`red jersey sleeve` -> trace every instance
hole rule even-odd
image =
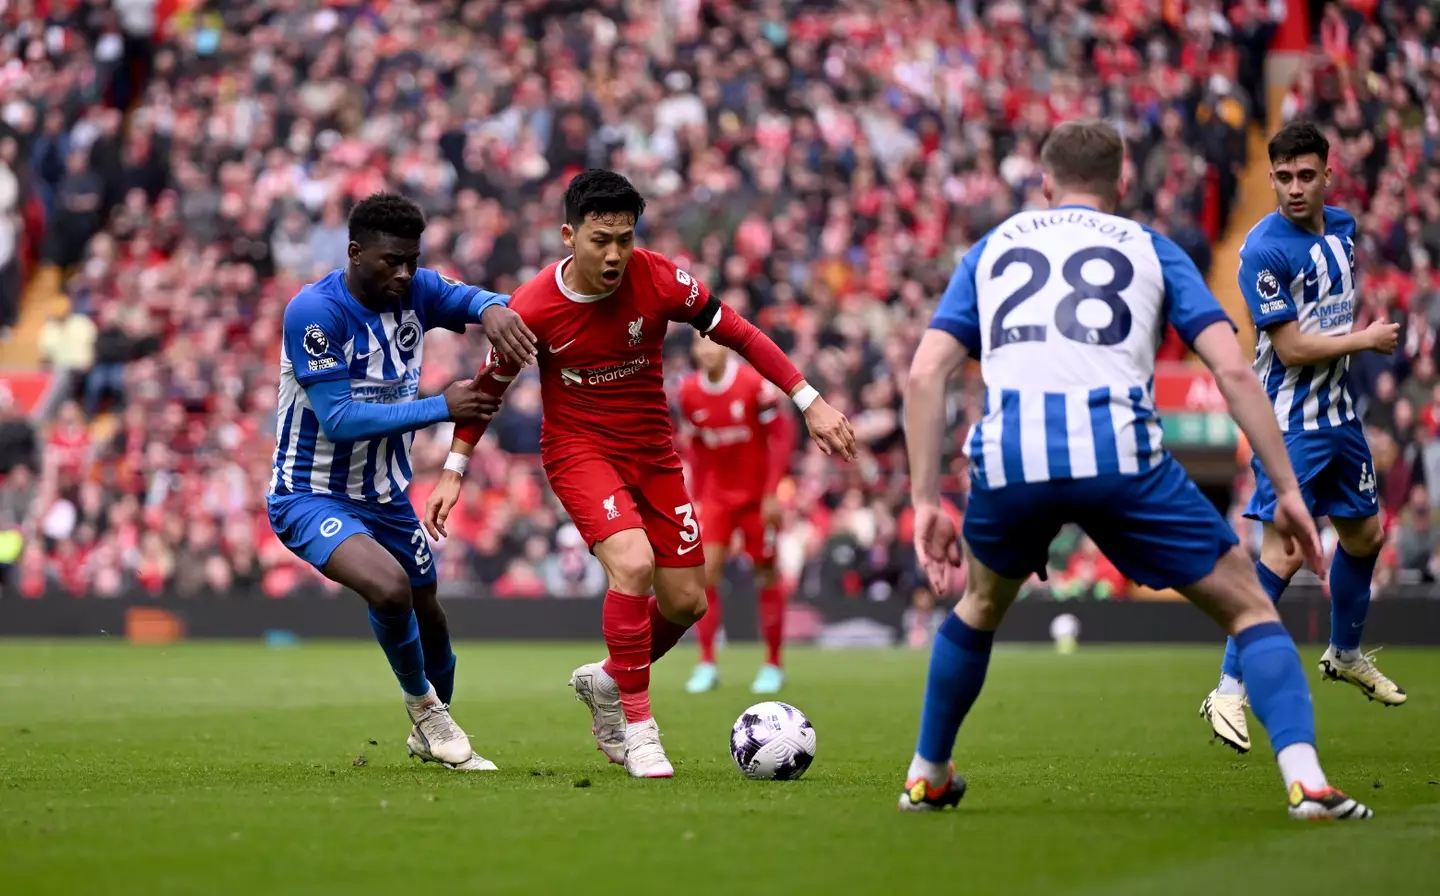
[[[520,367],[508,359],[496,363],[497,354],[493,346],[487,353],[485,364],[477,375],[477,386],[486,393],[498,397],[502,395],[519,373]],[[487,428],[485,423],[474,422],[462,424],[457,424],[451,442],[463,442],[473,447],[483,436]]]
[[[649,271],[649,281],[658,304],[658,309],[667,319],[682,323],[690,323],[711,300],[711,294],[707,287],[687,271],[681,269],[666,256],[638,248],[635,255],[641,255]]]
[[[697,279],[664,256],[645,250],[636,250],[637,256],[641,254],[651,274],[650,280],[658,298],[659,309],[669,320],[691,324],[697,331],[718,343],[736,351],[763,376],[787,394],[803,380],[803,376],[785,354],[766,336],[732,309],[725,306]]]
[[[490,395],[501,396],[518,375],[522,368],[509,358],[500,358],[495,348],[491,346],[487,353],[481,372],[477,374],[479,388]],[[516,312],[536,336],[537,341],[543,347],[545,338],[539,315],[523,286],[512,298],[509,307]],[[462,442],[474,447],[484,435],[488,425],[481,423],[456,424],[451,443]]]

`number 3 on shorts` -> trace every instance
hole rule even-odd
[[[694,544],[700,536],[698,524],[695,519],[692,504],[688,503],[674,508],[674,513],[679,515],[683,528],[679,535],[685,544]]]

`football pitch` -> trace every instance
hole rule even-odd
[[[498,773],[459,773],[411,762],[404,753],[407,720],[379,649],[364,643],[309,643],[285,650],[230,642],[141,648],[115,642],[0,642],[0,892],[7,894],[169,894],[626,893],[899,893],[919,888],[986,894],[1209,894],[1215,892],[1310,892],[1341,885],[1389,895],[1431,893],[1440,874],[1440,651],[1389,649],[1379,656],[1384,670],[1410,690],[1407,706],[1384,710],[1348,686],[1321,683],[1313,665],[1322,648],[1301,648],[1315,692],[1321,755],[1332,780],[1377,810],[1374,821],[1356,824],[1302,824],[1287,820],[1282,785],[1257,725],[1255,751],[1243,758],[1214,743],[1196,710],[1217,675],[1220,649],[1086,647],[1066,658],[1041,648],[997,648],[986,690],[962,731],[956,759],[971,788],[959,811],[927,816],[899,814],[894,807],[914,742],[927,652],[793,650],[786,699],[808,714],[818,731],[818,759],[798,783],[750,782],[736,773],[727,751],[728,728],[753,699],[746,689],[759,655],[745,648],[723,653],[723,689],[697,698],[682,693],[692,656],[687,644],[656,667],[653,700],[678,777],[670,781],[633,781],[594,750],[587,714],[565,685],[571,667],[601,655],[598,645],[462,644],[454,712]]]

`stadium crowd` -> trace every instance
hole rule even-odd
[[[866,448],[859,464],[838,466],[797,440],[793,473],[782,485],[781,572],[805,591],[876,600],[915,593],[899,408],[909,356],[957,259],[980,234],[1015,210],[1040,203],[1037,144],[1057,121],[1099,115],[1118,123],[1130,144],[1133,187],[1123,211],[1169,234],[1208,271],[1213,238],[1227,225],[1250,122],[1266,116],[1261,64],[1283,3],[1137,0],[758,0],[440,0],[422,3],[268,0],[247,3],[30,0],[1,6],[0,83],[7,87],[0,133],[0,222],[39,204],[45,225],[39,260],[64,268],[69,307],[42,334],[44,360],[74,387],[29,454],[9,453],[0,490],[0,528],[26,520],[27,544],[11,582],[23,593],[119,594],[134,587],[203,596],[254,586],[273,598],[323,581],[276,542],[263,513],[274,440],[280,311],[299,286],[345,261],[347,208],[362,195],[390,187],[418,199],[429,216],[423,263],[455,277],[507,292],[559,255],[559,196],[570,174],[595,164],[626,172],[651,202],[640,227],[643,244],[672,256],[764,327],[853,421]],[[1318,55],[1284,110],[1333,121],[1341,203],[1363,208],[1366,314],[1394,314],[1409,322],[1406,357],[1363,380],[1377,394],[1366,419],[1396,444],[1376,447],[1387,505],[1401,509],[1396,565],[1434,564],[1424,472],[1439,461],[1440,390],[1435,390],[1432,243],[1440,226],[1440,173],[1428,168],[1440,106],[1428,13],[1396,18],[1405,4],[1386,4],[1378,25],[1318,23]],[[539,387],[529,379],[511,390],[438,553],[442,586],[458,594],[591,596],[602,591],[597,565],[556,511],[538,467]],[[481,336],[427,335],[422,391],[433,392],[476,367]],[[1056,556],[1060,592],[1113,594],[1112,571],[1085,542]],[[416,472],[438,470],[450,437],[444,425],[415,438]],[[978,410],[974,379],[957,386],[950,412],[958,427]],[[666,373],[686,370],[689,332],[675,330]],[[961,457],[951,465],[949,500],[963,509],[966,478]],[[23,446],[27,423],[4,418],[0,435]],[[411,498],[423,503],[431,477],[419,475]]]

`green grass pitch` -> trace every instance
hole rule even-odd
[[[346,894],[458,893],[891,894],[922,888],[968,894],[1123,894],[1300,893],[1357,888],[1388,895],[1434,893],[1440,864],[1440,651],[1391,649],[1381,655],[1383,668],[1412,693],[1407,706],[1385,710],[1346,685],[1321,684],[1313,666],[1320,648],[1302,648],[1315,692],[1321,754],[1332,780],[1377,809],[1373,822],[1345,825],[1299,824],[1286,819],[1282,785],[1256,725],[1257,749],[1244,759],[1208,740],[1197,707],[1215,679],[1221,644],[1210,649],[1085,647],[1068,658],[1043,649],[999,648],[982,698],[962,731],[956,758],[971,787],[959,810],[935,816],[902,815],[893,808],[914,742],[927,655],[922,652],[792,652],[787,699],[809,714],[818,732],[818,758],[804,779],[793,783],[747,782],[733,768],[726,746],[730,724],[753,700],[746,687],[759,655],[741,648],[722,655],[725,685],[719,692],[690,698],[681,687],[693,656],[686,646],[657,667],[652,697],[678,777],[671,781],[632,781],[594,749],[587,716],[565,685],[571,667],[598,655],[599,647],[467,643],[461,647],[455,716],[501,772],[463,774],[414,763],[404,755],[406,723],[395,684],[373,644],[316,643],[278,651],[251,644],[191,643],[163,649],[102,642],[0,642],[0,892],[7,894]]]

